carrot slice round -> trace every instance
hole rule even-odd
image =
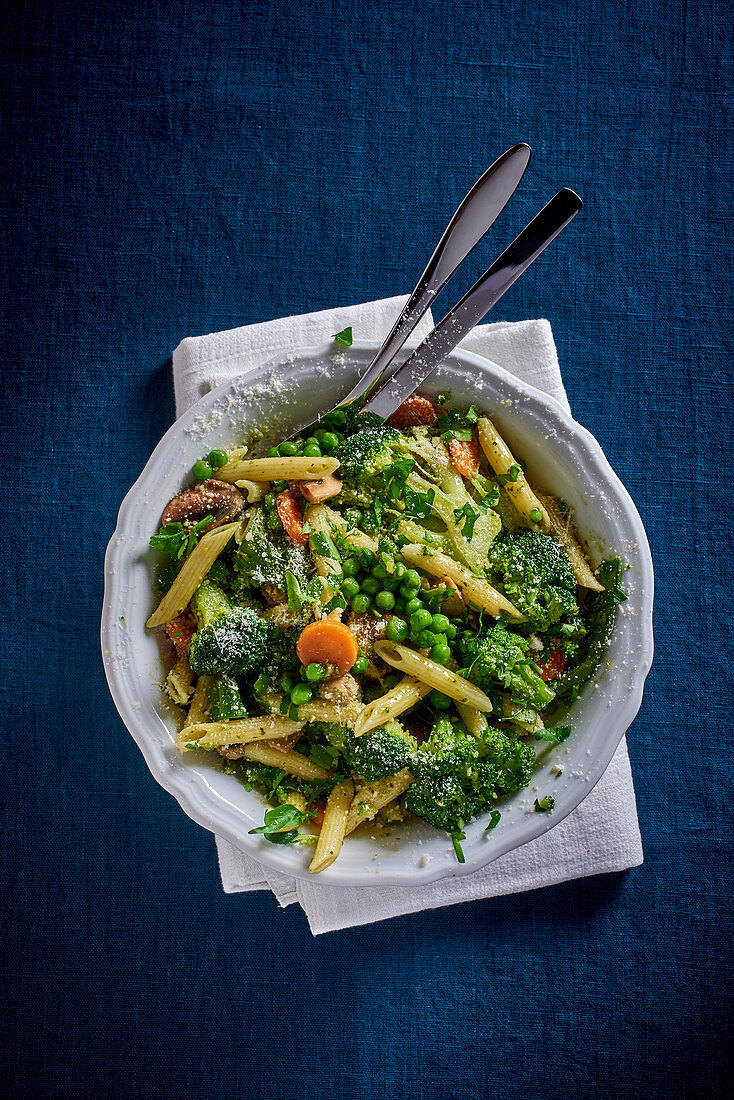
[[[463,476],[467,478],[475,477],[479,470],[479,460],[480,454],[478,444],[474,438],[470,441],[462,441],[453,438],[448,445],[452,466]]]
[[[308,537],[303,530],[303,521],[295,494],[290,490],[285,490],[276,497],[276,510],[286,532],[292,541],[300,545],[305,545],[308,541]]]
[[[313,662],[337,666],[340,675],[344,675],[353,665],[359,656],[359,648],[355,637],[346,625],[336,620],[324,619],[308,624],[300,634],[296,647],[298,657],[304,667]]]

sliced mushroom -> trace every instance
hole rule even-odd
[[[319,697],[339,705],[348,705],[361,700],[361,689],[358,681],[349,672],[344,675],[319,684],[318,693]]]
[[[301,493],[306,500],[313,504],[317,504],[336,496],[341,492],[343,485],[341,481],[329,474],[318,480],[304,481],[297,483]]]
[[[234,486],[216,479],[209,479],[179,494],[168,503],[162,515],[162,524],[180,522],[186,531],[206,516],[214,515],[214,522],[208,526],[209,531],[232,520],[240,514],[244,506],[243,494]]]

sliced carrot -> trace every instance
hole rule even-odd
[[[478,443],[475,439],[468,441],[461,441],[453,438],[448,444],[449,451],[452,465],[463,477],[472,478],[478,473],[480,455]]]
[[[357,640],[348,627],[337,620],[325,619],[308,624],[299,636],[296,649],[299,660],[305,666],[313,662],[337,666],[340,675],[344,675],[353,666],[359,655]]]
[[[322,803],[311,803],[308,808],[310,812],[314,814],[309,823],[319,829],[320,829],[323,824],[325,807]]]
[[[297,544],[304,545],[308,542],[308,537],[303,530],[303,522],[296,495],[290,490],[284,490],[276,497],[276,509],[287,535]]]
[[[414,393],[402,403],[388,419],[388,423],[392,426],[401,429],[408,427],[423,426],[431,424],[435,421],[437,414],[436,408],[431,399],[421,393]]]

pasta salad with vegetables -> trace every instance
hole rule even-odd
[[[319,872],[335,861],[346,837],[366,821],[378,829],[416,817],[447,834],[461,863],[467,822],[482,817],[491,831],[500,822],[503,798],[530,785],[538,755],[568,738],[567,708],[601,662],[622,594],[620,558],[608,559],[592,571],[566,504],[533,486],[492,421],[474,408],[451,409],[448,393],[433,399],[416,392],[385,422],[347,407],[333,411],[305,433],[251,459],[246,448],[212,451],[193,466],[194,484],[169,501],[151,545],[163,555],[156,581],[160,602],[146,626],[164,629],[173,654],[166,691],[185,712],[176,742],[184,753],[217,753],[245,785],[263,794],[270,807],[256,833],[267,843],[312,845],[311,872]],[[536,798],[535,811],[552,813],[553,798]]]

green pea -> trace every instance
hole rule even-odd
[[[410,622],[411,632],[417,633],[423,629],[429,627],[432,621],[432,617],[428,609],[422,608],[411,613]]]
[[[286,442],[280,444],[278,450],[281,457],[292,457],[298,455],[298,448],[296,444],[287,440]]]
[[[370,605],[370,599],[368,595],[360,593],[352,598],[351,603],[352,609],[357,613],[361,614],[366,613]]]
[[[422,601],[416,598],[413,598],[406,601],[405,606],[405,613],[409,617],[419,611],[425,610],[425,606]],[[429,622],[430,620],[430,612],[429,614]]]
[[[294,679],[289,674],[285,673],[280,676],[279,685],[282,691],[289,694],[295,683]]]
[[[423,629],[415,634],[415,644],[422,649],[430,649],[436,645],[436,637],[433,632],[428,629]]]
[[[307,680],[312,683],[317,683],[323,680],[327,670],[323,664],[316,662],[311,662],[304,668],[304,674]]]
[[[429,655],[432,660],[441,665],[445,665],[451,657],[451,650],[447,645],[438,643],[432,647]]]
[[[210,452],[207,459],[214,470],[223,466],[227,463],[227,452],[221,449],[215,449]]]
[[[339,436],[333,432],[325,432],[320,438],[320,444],[323,451],[330,452],[334,450],[340,444]]]
[[[214,473],[209,463],[203,460],[200,460],[193,464],[193,473],[198,481],[204,481],[210,479]]]
[[[387,578],[388,574],[387,570],[384,564],[379,561],[372,569],[372,575],[378,579],[383,580]]]
[[[403,581],[405,577],[406,571],[406,567],[402,562],[398,562],[395,566],[394,574],[395,578],[399,581]]]
[[[375,605],[380,609],[388,611],[393,609],[395,605],[395,597],[391,592],[383,589],[384,590],[379,591],[375,597]]]
[[[398,587],[398,581],[394,578],[388,575],[382,582],[382,585],[384,589],[391,592],[395,592]]]
[[[417,586],[410,585],[404,582],[400,587],[400,593],[404,599],[409,600],[417,598],[421,589]]]
[[[456,637],[457,633],[457,627],[450,623],[444,632],[448,640],[452,640]]]
[[[350,600],[360,592],[360,583],[353,577],[348,577],[341,583],[341,590],[346,598]]]
[[[342,428],[346,426],[347,422],[347,412],[343,409],[335,409],[323,417],[323,423],[335,428]]]
[[[435,710],[440,711],[445,711],[451,708],[453,701],[450,697],[434,689],[428,694],[428,700]]]
[[[310,444],[304,447],[302,452],[303,456],[308,457],[317,457],[321,456],[321,449],[318,443],[313,443],[315,444]]]
[[[403,619],[397,616],[392,616],[387,624],[386,631],[386,635],[389,640],[398,643],[404,642],[408,635],[408,623]]]
[[[375,596],[380,591],[381,585],[379,580],[373,576],[367,576],[361,583],[360,587],[362,592],[367,594],[369,596]]]
[[[319,442],[318,438],[314,435],[307,437],[304,441],[304,446],[309,446],[314,445],[319,446]]]
[[[348,558],[342,565],[342,571],[345,577],[355,577],[359,570],[359,564],[355,558]]]
[[[353,507],[345,509],[344,517],[348,524],[359,527],[361,525],[363,518],[363,513],[359,508]]]
[[[421,581],[421,577],[417,570],[410,568],[406,570],[405,579],[405,583],[419,588]]]
[[[448,617],[439,613],[437,613],[432,615],[432,622],[431,629],[436,633],[446,633],[450,623]]]
[[[313,693],[312,689],[308,684],[302,683],[297,683],[292,689],[290,694],[291,700],[294,706],[299,706],[310,702],[313,697]]]
[[[272,447],[266,452],[266,457],[272,458],[275,457],[279,457],[279,451],[278,447]]]
[[[352,667],[351,671],[356,674],[361,674],[365,672],[369,666],[369,660],[364,656],[359,656]]]

